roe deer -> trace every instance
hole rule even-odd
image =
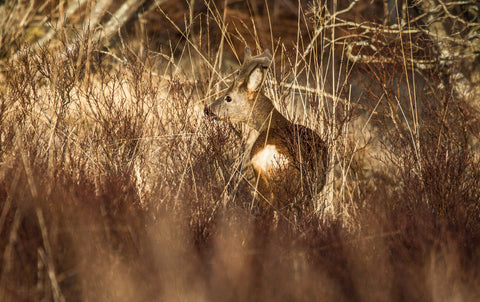
[[[245,123],[256,130],[259,134],[251,149],[250,162],[256,177],[256,192],[260,193],[263,200],[263,206],[272,206],[278,210],[291,207],[311,207],[311,203],[298,205],[296,198],[304,194],[314,199],[325,184],[327,165],[327,149],[320,136],[310,129],[287,120],[280,112],[276,110],[271,100],[263,94],[261,89],[273,57],[268,50],[256,56],[251,56],[250,48],[246,47],[244,61],[231,85],[223,96],[204,108],[205,114],[219,119]]]

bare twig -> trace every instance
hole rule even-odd
[[[13,263],[12,259],[14,250],[14,246],[17,240],[18,236],[18,230],[23,217],[22,211],[18,208],[15,213],[11,227],[9,239],[8,243],[4,251],[3,258],[2,274],[0,280],[3,284],[3,279],[7,277],[10,272],[12,268]]]
[[[80,7],[84,5],[87,0],[79,0],[77,1],[72,1],[70,5],[65,12],[65,18],[60,19],[62,20],[68,20],[72,14],[76,12]],[[55,35],[57,31],[55,29],[51,28],[42,38],[35,43],[33,47],[35,48],[39,48],[41,47],[51,40]],[[17,58],[22,52],[20,51],[15,54],[14,58]],[[63,25],[63,23],[57,24],[57,28],[61,28]]]
[[[46,253],[40,253],[45,263],[47,268],[47,272],[49,277],[51,286],[52,288],[54,301],[66,301],[61,291],[56,275],[54,266],[53,255],[49,239],[48,238],[48,234],[46,225],[42,210],[37,207],[36,209],[36,213],[38,221],[42,236],[43,244]]]
[[[95,40],[99,40],[103,37],[104,40],[109,40],[128,20],[146,0],[128,0],[115,12],[110,19],[105,25],[102,32],[97,34],[95,37]],[[157,0],[161,3],[165,0]]]

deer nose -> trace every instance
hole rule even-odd
[[[211,117],[215,117],[215,114],[210,110],[208,106],[205,106],[204,109],[204,114],[207,116]]]

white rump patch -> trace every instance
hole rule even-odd
[[[255,169],[265,172],[285,168],[289,162],[288,158],[284,154],[279,153],[275,145],[266,145],[261,151],[256,153],[252,158],[251,161]]]

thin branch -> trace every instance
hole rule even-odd
[[[128,0],[120,7],[105,25],[102,32],[96,33],[95,39],[99,40],[103,37],[104,40],[109,40],[130,18],[137,10],[146,0]],[[157,0],[157,3],[162,3],[166,0]]]

